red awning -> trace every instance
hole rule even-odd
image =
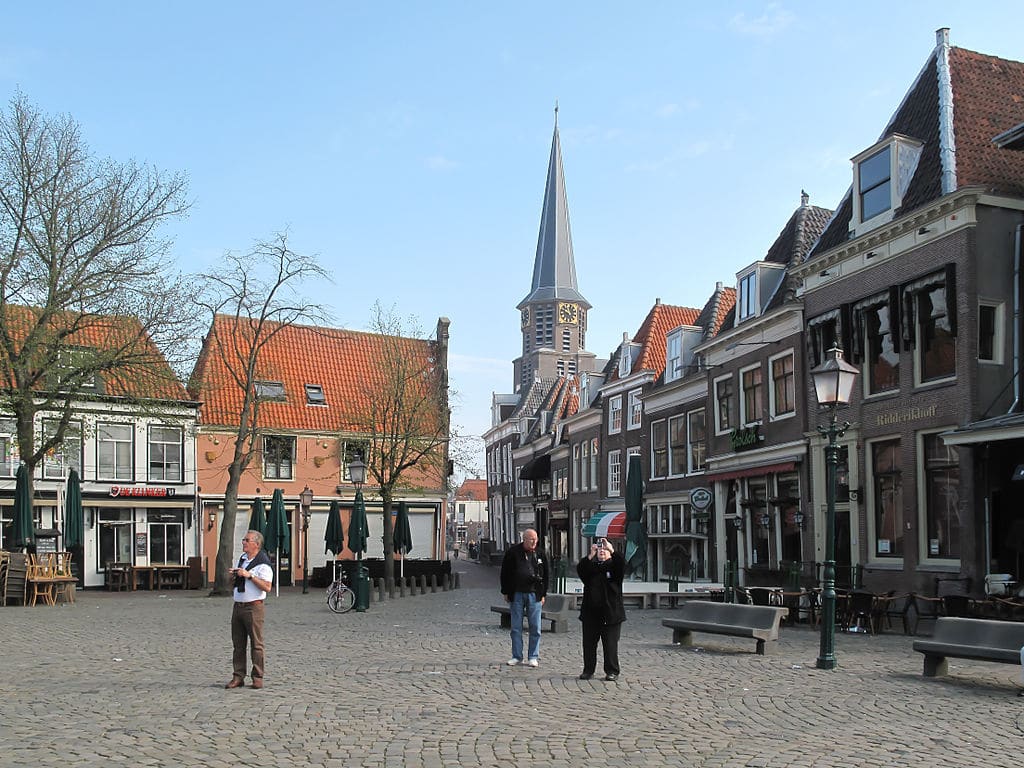
[[[797,466],[796,462],[791,461],[773,464],[739,468],[733,470],[709,474],[705,476],[706,480],[711,481],[726,480],[744,477],[760,475],[775,474],[794,470]]]

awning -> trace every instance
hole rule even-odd
[[[1024,438],[1024,414],[1014,413],[995,417],[971,423],[940,434],[946,445],[975,445],[985,443],[1019,439]]]
[[[545,479],[550,477],[550,455],[546,454],[535,458],[522,467],[520,471],[520,478],[527,480],[536,480]]]
[[[744,477],[793,471],[796,467],[796,462],[785,462],[765,465],[744,467],[706,475],[704,480],[713,481],[726,480]]]
[[[599,513],[591,516],[584,525],[582,535],[586,537],[625,538],[626,515],[624,511],[617,512]]]

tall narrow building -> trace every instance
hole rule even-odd
[[[526,391],[535,380],[572,375],[593,369],[595,355],[585,351],[587,313],[591,305],[578,290],[556,112],[538,240],[530,292],[517,306],[521,313],[522,353],[514,362],[514,392]]]

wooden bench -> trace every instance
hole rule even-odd
[[[934,633],[929,640],[918,640],[913,643],[913,649],[924,654],[923,675],[927,677],[943,676],[948,674],[948,657],[1016,664],[1021,662],[1021,649],[1024,645],[1024,623],[984,619],[941,617],[936,620]]]
[[[781,621],[789,610],[783,607],[746,605],[693,600],[681,605],[678,618],[663,619],[662,625],[673,629],[673,642],[685,646],[692,645],[692,632],[727,635],[757,639],[756,653],[763,656],[766,640],[777,640]]]
[[[541,614],[543,631],[543,622],[550,622],[550,631],[554,633],[567,633],[569,624],[568,620],[573,614],[570,602],[565,595],[549,595],[545,599]],[[508,602],[501,605],[491,606],[490,610],[500,615],[500,627],[511,629],[511,606]]]

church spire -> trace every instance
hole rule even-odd
[[[590,304],[578,291],[567,202],[557,121],[559,107],[555,105],[555,122],[548,169],[531,290],[516,308],[521,309],[531,303],[557,299],[579,303],[583,308],[591,308]]]

